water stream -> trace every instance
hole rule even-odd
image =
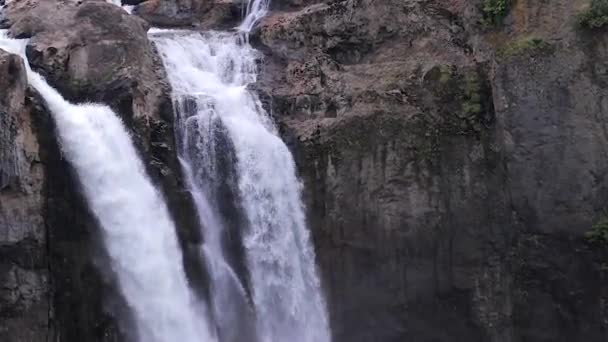
[[[152,30],[150,35],[161,55],[172,87],[176,119],[176,136],[181,143],[180,154],[185,169],[189,171],[192,190],[198,200],[209,260],[222,260],[223,272],[234,274],[233,265],[225,261],[228,253],[221,237],[229,235],[216,208],[210,202],[223,200],[216,192],[218,183],[228,176],[218,159],[233,154],[236,181],[231,193],[236,194],[237,206],[245,218],[238,230],[247,275],[230,277],[231,281],[241,283],[228,286],[214,286],[213,298],[226,298],[222,305],[214,304],[218,326],[235,327],[222,321],[223,304],[230,307],[229,312],[243,303],[248,292],[231,290],[249,286],[255,312],[257,340],[268,342],[290,341],[303,342],[323,342],[331,340],[325,305],[315,264],[315,257],[305,220],[304,210],[300,197],[301,186],[296,174],[293,157],[279,136],[272,120],[256,95],[247,88],[257,79],[257,59],[262,56],[247,43],[246,35],[267,11],[268,1],[254,0],[247,5],[248,15],[235,32],[199,32],[183,30]],[[247,279],[248,283],[244,285],[240,279]],[[218,145],[218,141],[229,142]]]
[[[144,166],[137,154],[128,132],[116,114],[107,106],[96,104],[75,105],[68,102],[38,74],[28,68],[28,81],[39,93],[46,103],[56,124],[57,134],[63,155],[74,168],[91,211],[97,219],[102,230],[105,247],[111,259],[112,270],[117,274],[120,291],[132,310],[137,326],[137,334],[139,342],[167,342],[172,341],[189,342],[212,341],[213,337],[206,326],[207,318],[203,305],[197,303],[187,283],[182,264],[182,254],[176,237],[175,228],[163,199],[146,174]],[[0,49],[21,55],[26,62],[25,53],[26,40],[8,39],[6,31],[0,31]]]

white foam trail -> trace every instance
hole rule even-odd
[[[203,34],[185,31],[156,31],[151,35],[164,62],[176,102],[195,101],[198,109],[195,120],[209,122],[216,118],[222,121],[235,148],[239,181],[239,191],[248,221],[248,227],[243,227],[244,244],[254,303],[257,314],[259,340],[266,342],[330,342],[330,334],[326,310],[315,265],[315,259],[300,198],[300,184],[296,177],[295,166],[291,154],[279,137],[273,124],[256,95],[247,90],[247,85],[256,81],[256,52],[247,44],[243,44],[239,34],[208,32]],[[210,139],[221,132],[206,129],[202,134],[203,138]],[[245,21],[254,22],[256,18]],[[208,154],[201,157],[209,159]]]
[[[182,265],[182,257],[174,227],[163,199],[148,178],[127,131],[117,116],[109,107],[95,104],[74,105],[68,102],[39,75],[28,68],[29,83],[35,87],[46,102],[55,121],[62,151],[77,173],[90,209],[98,220],[102,229],[105,245],[112,262],[112,268],[117,274],[120,288],[136,319],[139,342],[205,342],[214,340],[205,325],[205,314],[189,289]],[[27,61],[24,53],[26,41],[9,39],[4,30],[0,35],[0,48],[19,54]]]

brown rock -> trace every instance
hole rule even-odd
[[[135,7],[133,13],[148,21],[152,25],[158,27],[177,27],[192,26],[202,29],[228,29],[236,26],[240,18],[243,2],[235,0],[148,0]]]

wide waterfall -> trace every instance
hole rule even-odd
[[[212,304],[214,308],[215,320],[222,341],[232,341],[232,337],[222,338],[228,332],[242,329],[235,323],[249,319],[242,306],[247,304],[250,294],[255,312],[255,334],[260,342],[326,342],[331,340],[325,304],[315,264],[315,257],[306,224],[293,157],[279,136],[270,117],[263,108],[256,94],[248,90],[248,85],[256,81],[256,60],[261,56],[247,43],[246,33],[265,13],[268,1],[256,0],[249,4],[247,17],[237,32],[199,32],[176,30],[153,30],[150,34],[161,55],[172,87],[176,116],[176,132],[180,147],[180,157],[198,207],[206,243],[202,248],[209,263],[217,266],[210,268],[212,273]],[[226,195],[219,192],[218,182],[224,182],[226,177],[236,177],[234,188],[230,189],[228,198],[238,202],[231,206],[237,211],[242,211],[244,217],[237,232],[226,231],[226,218],[219,214],[218,201],[226,201]],[[239,264],[231,259],[226,240],[236,237],[241,239],[247,274],[239,277],[234,270]],[[248,342],[255,339],[250,336],[242,339]],[[233,160],[233,166],[226,163]]]
[[[174,226],[163,198],[148,178],[127,131],[118,117],[109,107],[98,104],[71,104],[28,67],[29,82],[43,97],[55,121],[61,150],[76,171],[86,199],[102,230],[104,241],[119,288],[135,318],[137,341],[142,342],[327,342],[331,340],[327,312],[315,263],[315,256],[306,224],[294,160],[256,94],[247,89],[256,81],[258,52],[248,44],[248,34],[267,12],[269,0],[251,0],[247,6],[247,17],[234,32],[200,32],[180,30],[151,30],[150,35],[161,55],[172,87],[175,110],[175,129],[179,159],[197,210],[204,240],[199,252],[209,274],[209,303],[202,303],[189,287]],[[4,31],[0,31],[0,48],[25,56],[26,41],[9,39]]]
[[[75,105],[68,102],[56,91],[47,84],[41,76],[28,69],[29,81],[44,99],[55,121],[62,151],[76,171],[89,207],[102,228],[105,245],[112,262],[113,271],[117,274],[120,289],[131,309],[137,324],[138,342],[167,342],[172,341],[189,342],[212,341],[214,337],[207,331],[204,305],[199,304],[189,289],[182,265],[182,257],[174,227],[163,199],[146,175],[144,167],[136,152],[128,133],[115,113],[106,106],[94,104]],[[0,48],[24,56],[26,41],[8,39],[5,32],[0,32]]]

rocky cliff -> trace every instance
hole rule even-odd
[[[44,185],[46,178],[42,161],[40,142],[35,131],[35,110],[27,95],[27,83],[24,63],[19,57],[0,50],[0,87],[2,94],[0,101],[0,267],[0,340],[9,341],[44,341],[48,327],[48,313],[50,309],[48,300],[49,274],[48,270],[47,235],[44,219]]]
[[[608,337],[608,239],[587,237],[608,211],[608,77],[608,34],[605,29],[580,25],[577,14],[587,12],[591,1],[473,0],[278,0],[251,39],[266,56],[260,63],[259,91],[296,156],[331,317],[334,341],[606,341]],[[33,90],[28,88],[21,59],[0,51],[0,287],[0,341],[122,341],[129,319],[100,247],[98,229],[80,195],[77,181],[57,146],[51,118]],[[31,38],[27,53],[30,64],[73,102],[98,101],[115,108],[129,128],[154,180],[160,185],[177,222],[191,280],[205,293],[205,280],[192,254],[199,240],[191,202],[183,187],[175,153],[169,88],[157,54],[145,34],[150,25],[229,28],[242,11],[239,1],[193,1],[149,0],[135,7],[133,16],[104,1],[21,1],[9,2],[5,24],[16,37]]]
[[[590,30],[577,24],[577,14],[586,11],[589,1],[455,1],[350,0],[346,1],[295,1],[279,6],[262,24],[258,33],[260,46],[267,54],[261,87],[297,156],[332,317],[332,327],[337,341],[604,341],[607,337],[606,243],[592,244],[585,236],[606,212],[606,154],[608,150],[605,69],[607,35],[600,29]]]

